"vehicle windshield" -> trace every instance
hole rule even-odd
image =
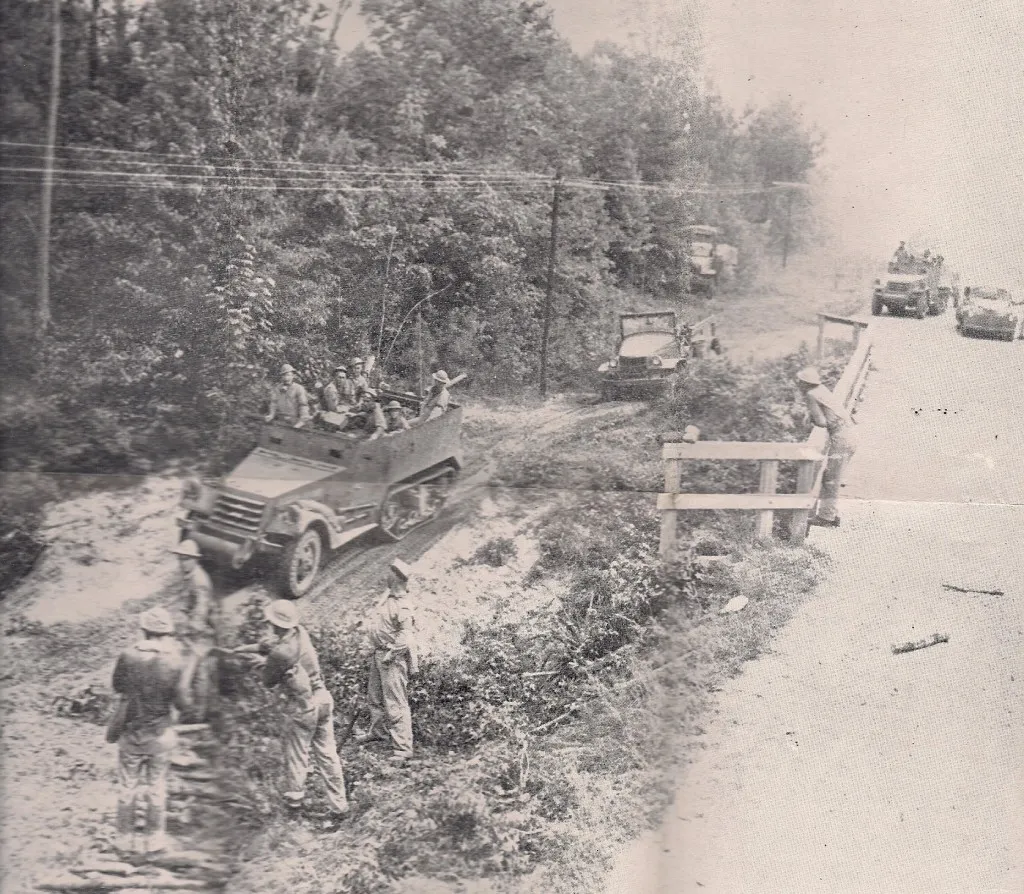
[[[675,313],[667,312],[668,313],[646,314],[639,316],[621,318],[621,330],[624,338],[634,334],[650,332],[664,332],[675,333]]]
[[[1005,302],[1011,300],[1009,293],[1004,289],[999,288],[977,287],[972,287],[970,295],[970,299],[977,300],[995,302]]]

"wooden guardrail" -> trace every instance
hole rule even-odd
[[[825,329],[829,323],[845,325],[852,328],[853,345],[855,350],[859,345],[862,332],[870,325],[868,321],[823,313],[817,313],[818,329],[816,349],[817,362],[820,366],[824,360],[824,351]]]
[[[662,513],[660,554],[664,560],[674,555],[677,541],[677,513],[684,511],[711,510],[736,510],[757,511],[754,539],[771,538],[775,511],[789,512],[789,542],[802,543],[806,535],[808,517],[817,502],[827,455],[827,432],[817,426],[803,443],[693,441],[681,433],[663,434],[662,458],[665,464],[665,492],[659,495],[657,506]],[[761,467],[758,493],[724,494],[680,493],[683,461],[711,461],[757,461]],[[862,389],[869,368],[873,341],[869,325],[859,321],[822,314],[822,330],[825,322],[844,323],[854,327],[856,344],[854,352],[833,392],[849,407],[854,404]],[[798,464],[796,493],[776,493],[779,462],[794,462]]]

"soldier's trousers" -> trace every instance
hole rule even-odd
[[[122,838],[122,845],[133,850],[154,850],[163,846],[166,826],[167,778],[171,758],[176,742],[176,735],[173,728],[169,728],[160,736],[135,734],[127,731],[119,741],[118,775],[121,788],[118,799],[117,814],[117,829]],[[132,847],[137,835],[143,835],[145,843],[138,847]]]
[[[368,697],[371,719],[368,735],[387,735],[396,754],[409,755],[413,752],[412,721],[407,694],[408,672],[408,660],[405,654],[393,655],[390,661],[383,660],[384,653],[375,652],[371,659],[368,689]]]
[[[311,755],[325,784],[328,802],[333,813],[344,813],[348,808],[343,769],[337,750],[333,725],[333,697],[325,688],[313,692],[311,710],[290,714],[284,723],[283,739],[286,778],[283,796],[290,806],[299,806],[304,799],[305,785],[309,771]]]
[[[828,457],[822,479],[818,514],[821,518],[831,521],[838,517],[838,496],[845,467],[856,450],[856,444],[851,432],[841,430],[830,436]]]

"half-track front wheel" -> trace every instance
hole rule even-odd
[[[284,551],[279,569],[281,590],[287,598],[297,599],[307,594],[311,588],[319,571],[323,554],[323,542],[319,532],[313,527],[307,529],[300,536],[289,542]]]

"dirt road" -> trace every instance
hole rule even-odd
[[[772,653],[753,663],[723,691],[706,741],[686,771],[662,829],[626,853],[607,882],[608,894],[791,892],[1020,892],[1024,887],[1024,430],[1024,344],[965,339],[955,334],[951,315],[925,320],[879,318],[876,360],[859,413],[861,446],[848,475],[840,530],[814,529],[810,541],[830,554],[834,563],[828,582],[775,640]],[[894,656],[890,646],[937,633],[949,634],[949,643]],[[944,589],[943,583],[983,590],[1003,590],[1003,595],[968,594]]]

